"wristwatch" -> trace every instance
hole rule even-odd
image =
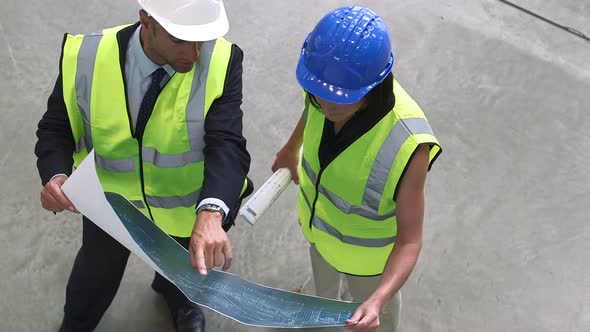
[[[220,212],[223,220],[225,219],[225,212],[222,207],[219,206],[215,204],[209,203],[207,203],[202,205],[196,210],[197,215],[203,210],[211,211],[216,212]]]

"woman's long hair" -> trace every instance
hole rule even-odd
[[[390,72],[388,76],[379,84],[368,93],[365,97],[367,100],[367,105],[366,109],[370,112],[387,112],[392,109],[394,105],[393,84],[393,74]]]

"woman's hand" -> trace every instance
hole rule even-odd
[[[276,154],[276,158],[271,168],[274,173],[280,168],[288,168],[290,172],[291,177],[295,184],[299,184],[298,168],[299,160],[299,150],[292,147],[287,144]]]
[[[345,328],[348,330],[358,332],[372,331],[376,331],[380,325],[380,314],[383,309],[383,304],[381,301],[370,298],[360,305],[355,312],[351,318],[347,320]]]

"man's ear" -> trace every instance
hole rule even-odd
[[[151,28],[152,23],[146,11],[142,9],[140,9],[139,12],[140,24],[141,22],[142,27],[148,30]]]

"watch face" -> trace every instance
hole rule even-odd
[[[204,205],[204,209],[214,211],[222,211],[222,208],[218,206],[214,205],[212,205],[206,204],[208,205]]]
[[[220,212],[223,218],[225,217],[225,213],[223,209],[219,206],[212,204],[204,204],[199,208],[197,213],[201,211],[202,210],[204,210],[216,212]]]

